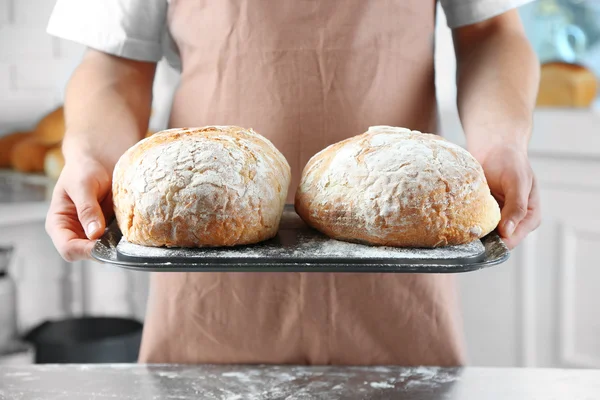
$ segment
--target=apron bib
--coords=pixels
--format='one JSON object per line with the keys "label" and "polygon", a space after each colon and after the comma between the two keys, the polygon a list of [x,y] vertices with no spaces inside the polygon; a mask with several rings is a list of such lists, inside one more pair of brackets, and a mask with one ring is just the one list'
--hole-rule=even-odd
{"label": "apron bib", "polygon": [[[434,133],[438,124],[434,80],[433,45],[436,2],[420,0],[171,0],[167,22],[182,59],[182,78],[174,99],[170,123],[172,127],[232,124],[252,128],[269,139],[286,157],[294,174],[287,202],[292,202],[302,169],[310,157],[328,145],[364,132],[370,125],[394,125]],[[446,274],[259,273],[153,273],[139,362],[154,363],[218,363],[460,365],[463,361],[463,348],[454,278]]]}

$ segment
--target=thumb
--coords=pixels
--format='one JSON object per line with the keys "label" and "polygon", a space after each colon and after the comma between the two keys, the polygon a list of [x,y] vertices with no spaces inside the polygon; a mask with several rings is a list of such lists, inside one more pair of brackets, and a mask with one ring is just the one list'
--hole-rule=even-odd
{"label": "thumb", "polygon": [[105,219],[98,198],[98,185],[88,181],[82,184],[75,185],[68,193],[76,208],[78,218],[85,233],[88,239],[92,240],[100,237],[105,227]]}
{"label": "thumb", "polygon": [[503,206],[501,216],[502,222],[500,227],[499,227],[501,235],[506,238],[510,237],[514,232],[519,223],[527,216],[529,194],[531,190],[531,184],[527,184],[527,180],[521,180],[520,182],[509,186],[505,193],[504,208]]}

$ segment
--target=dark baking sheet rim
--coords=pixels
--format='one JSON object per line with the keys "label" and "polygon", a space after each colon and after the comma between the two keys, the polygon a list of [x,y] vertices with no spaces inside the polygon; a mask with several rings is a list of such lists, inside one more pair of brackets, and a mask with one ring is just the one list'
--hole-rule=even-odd
{"label": "dark baking sheet rim", "polygon": [[153,272],[328,272],[351,273],[457,273],[474,271],[503,263],[509,258],[510,254],[507,248],[497,233],[493,232],[481,239],[485,249],[483,260],[461,264],[405,262],[382,262],[377,260],[360,258],[350,258],[340,262],[319,262],[301,259],[292,261],[266,262],[257,258],[249,258],[242,260],[228,259],[225,264],[223,259],[211,259],[205,262],[139,262],[118,259],[116,248],[122,236],[116,221],[112,221],[102,237],[96,242],[92,252],[92,257],[99,262],[133,270]]}

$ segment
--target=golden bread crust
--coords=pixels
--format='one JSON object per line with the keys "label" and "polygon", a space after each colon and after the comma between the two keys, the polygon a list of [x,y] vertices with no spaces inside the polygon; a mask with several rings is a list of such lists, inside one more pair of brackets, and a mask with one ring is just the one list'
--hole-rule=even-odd
{"label": "golden bread crust", "polygon": [[266,139],[252,130],[234,126],[206,126],[208,127],[172,129],[158,132],[137,143],[120,158],[113,173],[113,198],[116,217],[122,233],[129,242],[149,246],[186,247],[202,247],[231,246],[256,243],[273,237],[277,232],[291,177],[290,167],[281,153]]}
{"label": "golden bread crust", "polygon": [[433,247],[464,244],[486,235],[496,227],[500,219],[500,208],[492,196],[480,164],[465,150],[436,135],[423,133],[402,128],[380,126],[370,128],[367,132],[332,145],[315,155],[305,167],[295,200],[296,211],[307,224],[335,239],[379,245],[403,247]]}

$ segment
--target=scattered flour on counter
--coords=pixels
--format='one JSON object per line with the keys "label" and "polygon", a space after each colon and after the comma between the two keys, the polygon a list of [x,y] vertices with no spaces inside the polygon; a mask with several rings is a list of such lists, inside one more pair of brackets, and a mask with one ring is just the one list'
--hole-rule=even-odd
{"label": "scattered flour on counter", "polygon": [[437,368],[417,367],[414,369],[414,373],[421,375],[422,378],[426,379],[430,379],[435,378],[438,374]]}
{"label": "scattered flour on counter", "polygon": [[381,389],[394,388],[395,386],[390,384],[386,382],[371,382],[370,385],[372,388]]}
{"label": "scattered flour on counter", "polygon": [[125,363],[116,363],[112,364],[107,365],[112,369],[128,369],[128,370],[132,369],[132,368],[131,364]]}
{"label": "scattered flour on counter", "polygon": [[32,375],[28,372],[8,372],[3,375],[6,377],[26,377]]}
{"label": "scattered flour on counter", "polygon": [[231,378],[236,378],[241,381],[244,382],[252,382],[252,379],[248,376],[250,375],[240,372],[226,372],[221,374],[221,376]]}
{"label": "scattered flour on counter", "polygon": [[278,373],[276,376],[277,378],[282,380],[285,381],[292,381],[296,379],[295,377],[288,373]]}
{"label": "scattered flour on counter", "polygon": [[387,373],[391,372],[391,369],[387,367],[377,366],[376,367],[372,367],[372,370],[376,372],[380,372]]}
{"label": "scattered flour on counter", "polygon": [[409,378],[415,378],[415,380],[410,380],[405,384],[407,388],[421,386],[428,386],[444,384],[460,380],[460,377],[444,371],[437,367],[417,367],[403,371],[400,377],[404,379]]}
{"label": "scattered flour on counter", "polygon": [[161,371],[157,373],[158,376],[167,378],[174,379],[179,377],[179,374],[175,372],[171,372]]}

